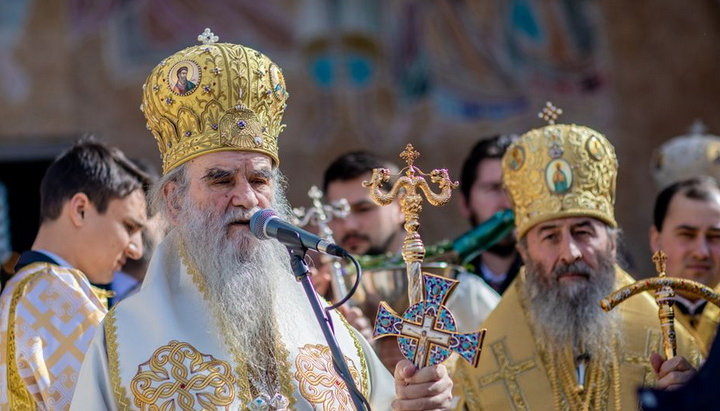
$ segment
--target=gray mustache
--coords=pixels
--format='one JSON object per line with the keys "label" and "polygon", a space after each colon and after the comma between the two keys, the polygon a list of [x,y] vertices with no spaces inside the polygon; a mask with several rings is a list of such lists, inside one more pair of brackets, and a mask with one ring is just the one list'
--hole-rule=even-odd
{"label": "gray mustache", "polygon": [[593,270],[586,262],[582,261],[578,261],[568,264],[564,264],[557,266],[553,272],[554,278],[556,279],[565,274],[572,273],[576,273],[590,277],[592,276]]}
{"label": "gray mustache", "polygon": [[223,225],[227,225],[233,223],[242,221],[243,222],[248,222],[254,213],[261,209],[257,207],[251,210],[239,208],[235,208],[226,213],[223,217]]}

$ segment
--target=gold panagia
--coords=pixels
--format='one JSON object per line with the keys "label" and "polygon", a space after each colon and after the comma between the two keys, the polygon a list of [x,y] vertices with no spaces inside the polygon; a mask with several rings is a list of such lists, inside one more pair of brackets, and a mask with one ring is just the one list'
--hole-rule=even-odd
{"label": "gold panagia", "polygon": [[524,134],[509,147],[502,159],[503,180],[514,206],[515,220],[519,238],[523,237],[531,227],[541,222],[563,217],[586,216],[598,218],[613,227],[617,226],[614,215],[615,188],[618,165],[614,148],[602,134],[590,128],[578,125],[550,124],[544,127],[532,130]]}
{"label": "gold panagia", "polygon": [[[488,330],[484,351],[477,370],[457,362],[453,375],[456,394],[462,398],[462,403],[472,410],[545,410],[555,408],[566,410],[573,409],[567,395],[575,388],[562,384],[564,374],[574,374],[574,366],[550,361],[547,353],[543,353],[536,343],[528,318],[521,305],[519,291],[524,275],[523,270],[504,295],[500,303],[483,325]],[[648,361],[651,352],[661,352],[661,334],[657,319],[657,305],[651,295],[644,293],[629,299],[620,307],[620,335],[615,344],[615,355],[619,369],[606,369],[592,370],[592,362],[588,372],[588,380],[592,382],[582,394],[571,394],[590,409],[637,409],[637,387],[644,385],[652,385],[655,381],[655,375]],[[678,354],[685,357],[696,366],[701,358],[699,348],[683,326],[677,325]],[[617,287],[633,283],[632,277],[617,267]],[[584,393],[590,393],[594,397],[587,401]]]}
{"label": "gold panagia", "polygon": [[282,70],[265,55],[245,46],[227,43],[215,43],[217,38],[207,28],[205,33],[197,38],[205,44],[186,48],[161,61],[152,71],[143,86],[143,101],[141,108],[147,120],[147,126],[157,141],[163,162],[163,170],[165,174],[185,162],[205,153],[229,150],[254,151],[269,155],[277,165],[279,161],[277,139],[284,127],[282,119],[288,96]]}

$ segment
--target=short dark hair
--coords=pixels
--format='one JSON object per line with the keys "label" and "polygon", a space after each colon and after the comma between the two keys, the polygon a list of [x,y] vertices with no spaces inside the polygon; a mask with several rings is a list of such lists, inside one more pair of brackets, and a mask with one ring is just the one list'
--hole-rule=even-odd
{"label": "short dark hair", "polygon": [[124,155],[119,149],[107,146],[91,137],[85,137],[61,154],[47,169],[41,183],[40,192],[41,196],[40,221],[53,220],[59,218],[64,203],[78,193],[84,193],[100,213],[104,213],[107,209],[109,202],[114,199],[124,198],[139,188],[147,192],[151,183],[149,177]]}
{"label": "short dark hair", "polygon": [[189,72],[189,70],[187,66],[181,66],[181,67],[177,69],[176,74],[177,77],[179,77],[180,72],[184,70],[187,72]]}
{"label": "short dark hair", "polygon": [[477,171],[479,163],[486,159],[501,159],[510,144],[516,137],[515,135],[495,135],[483,138],[474,145],[464,162],[461,169],[460,186],[461,193],[466,200],[469,200],[471,188],[478,176]]}
{"label": "short dark hair", "polygon": [[[398,173],[398,167],[394,163],[387,161],[376,155],[367,151],[354,151],[342,155],[334,160],[327,168],[324,173],[323,180],[323,192],[327,192],[328,185],[334,181],[344,181],[351,180],[372,172],[376,168],[386,168],[391,170],[391,173]],[[383,183],[383,188],[387,190],[391,188],[392,182]]]}
{"label": "short dark hair", "polygon": [[674,183],[661,191],[656,198],[653,214],[653,224],[658,231],[662,231],[671,200],[678,194],[683,194],[686,198],[701,201],[707,201],[711,199],[713,195],[720,193],[720,187],[714,178],[706,176],[699,176]]}

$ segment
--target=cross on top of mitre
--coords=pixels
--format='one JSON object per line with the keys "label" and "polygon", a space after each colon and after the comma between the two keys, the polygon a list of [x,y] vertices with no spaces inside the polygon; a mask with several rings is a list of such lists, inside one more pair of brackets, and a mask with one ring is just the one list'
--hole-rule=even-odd
{"label": "cross on top of mitre", "polygon": [[211,44],[216,43],[219,39],[219,37],[212,32],[210,28],[205,28],[203,32],[199,36],[198,34],[197,40],[204,44]]}
{"label": "cross on top of mitre", "polygon": [[548,122],[548,124],[553,125],[559,116],[563,113],[562,109],[555,106],[549,101],[547,101],[545,106],[539,114],[538,112],[538,117]]}

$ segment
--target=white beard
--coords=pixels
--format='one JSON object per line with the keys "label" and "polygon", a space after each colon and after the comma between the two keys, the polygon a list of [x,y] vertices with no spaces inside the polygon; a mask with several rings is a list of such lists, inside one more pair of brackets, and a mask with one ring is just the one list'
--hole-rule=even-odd
{"label": "white beard", "polygon": [[195,264],[207,284],[207,298],[225,343],[232,353],[237,353],[246,361],[253,383],[258,390],[271,396],[280,389],[277,374],[276,344],[281,344],[280,335],[292,335],[293,329],[308,328],[315,322],[302,288],[293,278],[288,251],[283,245],[274,240],[259,241],[247,228],[235,227],[231,236],[229,223],[240,218],[247,219],[257,210],[236,209],[224,216],[213,215],[199,209],[187,197],[179,220],[184,223],[178,226],[178,233],[185,246],[191,261]]}
{"label": "white beard", "polygon": [[570,347],[575,355],[588,354],[603,362],[608,362],[614,348],[611,343],[618,332],[617,323],[619,319],[617,312],[604,312],[599,305],[599,301],[613,291],[615,279],[613,259],[609,253],[600,255],[600,266],[598,270],[593,270],[582,262],[576,262],[571,270],[589,273],[589,281],[566,285],[558,283],[557,274],[568,266],[557,267],[551,278],[544,274],[542,267],[530,261],[526,262],[526,275],[521,290],[522,298],[526,302],[532,327],[541,346],[547,352],[557,354]]}

